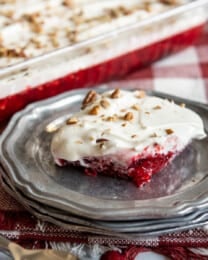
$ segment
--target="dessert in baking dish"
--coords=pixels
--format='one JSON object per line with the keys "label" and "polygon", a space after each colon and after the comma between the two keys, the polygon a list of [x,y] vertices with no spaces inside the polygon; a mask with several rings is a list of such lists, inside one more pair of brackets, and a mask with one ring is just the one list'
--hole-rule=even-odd
{"label": "dessert in baking dish", "polygon": [[92,1],[82,0],[59,0],[47,1],[37,0],[35,1],[13,0],[11,1],[0,1],[0,23],[1,47],[0,51],[1,55],[0,62],[1,67],[7,66],[26,59],[37,56],[58,48],[77,43],[102,34],[129,24],[132,24],[138,21],[168,10],[186,2],[183,0],[134,0],[129,1],[123,0]]}
{"label": "dessert in baking dish", "polygon": [[[15,112],[31,102],[49,97],[74,88],[90,86],[122,76],[136,68],[140,68],[144,65],[187,46],[199,35],[207,18],[206,10],[197,7],[193,12],[183,12],[179,15],[173,15],[166,19],[159,19],[155,22],[148,22],[144,26],[141,22],[148,21],[153,16],[164,13],[176,7],[191,2],[187,0],[107,0],[103,1],[71,0],[36,1],[14,0],[10,1],[0,1],[0,76],[1,80],[0,103],[0,121],[6,119]],[[49,54],[36,59],[31,59],[47,53]],[[59,52],[52,52],[58,48]],[[111,32],[110,36],[106,35]]]}
{"label": "dessert in baking dish", "polygon": [[68,118],[65,125],[61,127],[52,139],[51,148],[52,154],[57,165],[62,166],[69,165],[80,166],[84,168],[86,174],[92,175],[103,174],[115,177],[130,179],[138,186],[150,181],[152,175],[160,171],[180,152],[190,143],[193,138],[203,138],[205,135],[201,118],[194,112],[184,107],[184,105],[178,105],[171,101],[152,96],[148,96],[142,91],[128,91],[116,89],[99,94],[92,90],[84,98],[81,110]]}

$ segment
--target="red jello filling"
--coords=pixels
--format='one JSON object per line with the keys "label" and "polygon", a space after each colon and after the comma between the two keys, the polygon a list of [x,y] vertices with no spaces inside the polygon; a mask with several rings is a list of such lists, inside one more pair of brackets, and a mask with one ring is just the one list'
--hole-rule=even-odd
{"label": "red jello filling", "polygon": [[156,156],[149,157],[136,160],[134,158],[132,164],[128,170],[128,175],[138,187],[143,185],[151,180],[153,174],[160,172],[168,163],[173,157],[175,153],[170,152],[169,153],[165,155],[161,154],[157,154]]}
{"label": "red jello filling", "polygon": [[121,77],[134,70],[138,69],[171,53],[173,53],[188,46],[194,42],[202,31],[204,25],[201,25],[194,28],[170,37],[146,47],[136,50],[86,69],[73,73],[71,73],[63,77],[46,83],[32,88],[29,86],[23,91],[14,95],[11,95],[5,98],[0,99],[0,121],[6,120],[15,112],[23,108],[28,104],[35,101],[44,99],[72,89],[86,87]]}
{"label": "red jello filling", "polygon": [[172,151],[167,154],[157,154],[154,156],[149,156],[145,158],[140,158],[140,156],[133,157],[130,162],[129,166],[125,167],[119,162],[110,159],[110,157],[89,157],[82,160],[90,167],[82,167],[79,161],[73,162],[67,162],[66,160],[60,159],[58,161],[58,165],[62,166],[71,165],[75,167],[80,167],[84,169],[84,173],[89,176],[95,176],[99,175],[99,174],[117,178],[128,179],[134,182],[136,186],[140,187],[144,184],[149,182],[151,179],[153,174],[160,172],[171,160],[175,155]]}

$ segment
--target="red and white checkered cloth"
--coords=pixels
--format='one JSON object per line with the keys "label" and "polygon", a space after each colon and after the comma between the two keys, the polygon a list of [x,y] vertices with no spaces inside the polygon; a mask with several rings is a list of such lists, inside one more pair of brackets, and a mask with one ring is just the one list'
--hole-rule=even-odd
{"label": "red and white checkered cloth", "polygon": [[[81,259],[97,259],[94,255],[98,256],[110,248],[116,248],[121,250],[120,253],[113,251],[113,253],[105,255],[104,259],[134,259],[139,252],[143,252],[148,250],[152,250],[168,256],[172,259],[208,259],[208,229],[202,228],[154,237],[147,237],[134,241],[123,240],[78,233],[68,231],[37,219],[24,210],[20,205],[5,192],[1,188],[0,199],[0,234],[25,246],[31,248],[44,248],[48,247],[68,249],[82,256]],[[208,34],[204,34],[195,45],[181,52],[156,63],[150,67],[134,72],[119,83],[111,83],[114,84],[129,87],[135,87],[145,89],[153,89],[186,98],[202,102],[207,102],[208,94]]]}

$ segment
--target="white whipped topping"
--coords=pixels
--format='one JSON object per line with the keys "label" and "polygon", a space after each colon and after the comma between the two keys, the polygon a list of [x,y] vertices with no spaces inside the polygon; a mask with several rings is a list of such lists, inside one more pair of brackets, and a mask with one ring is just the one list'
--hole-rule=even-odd
{"label": "white whipped topping", "polygon": [[[118,98],[111,98],[112,90],[111,90],[97,96],[97,99],[82,110],[73,115],[78,121],[77,123],[63,126],[57,132],[52,139],[51,148],[52,153],[55,159],[63,159],[70,161],[82,160],[83,157],[94,156],[102,156],[120,153],[124,153],[125,160],[139,154],[143,157],[157,153],[167,154],[169,151],[176,152],[181,150],[194,138],[202,139],[205,135],[202,119],[194,112],[184,107],[177,105],[173,102],[156,97],[148,96],[138,98],[138,91],[130,91],[120,90],[120,94]],[[99,106],[99,110],[97,115],[88,114],[95,106]],[[101,100],[106,100],[110,105],[106,108],[102,108],[100,104]],[[130,120],[127,120],[127,113],[134,117]],[[111,121],[108,117],[112,117],[116,120]],[[159,149],[155,147],[155,144],[159,145]]]}
{"label": "white whipped topping", "polygon": [[16,49],[17,53],[21,51],[25,55],[11,55],[0,57],[0,66],[5,66],[13,64],[26,58],[34,57],[52,50],[76,43],[126,25],[131,24],[154,15],[165,11],[185,2],[185,0],[181,0],[172,4],[165,4],[159,0],[137,0],[125,1],[127,0],[84,1],[78,2],[74,1],[52,0],[54,1],[47,0],[43,1],[39,0],[36,1],[32,0],[27,1],[19,0],[14,1],[6,1],[0,2],[0,46],[11,50]]}

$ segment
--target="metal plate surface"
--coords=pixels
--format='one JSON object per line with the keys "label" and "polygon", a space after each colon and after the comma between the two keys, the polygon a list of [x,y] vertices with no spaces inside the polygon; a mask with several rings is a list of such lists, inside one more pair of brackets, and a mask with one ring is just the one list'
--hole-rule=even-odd
{"label": "metal plate surface", "polygon": [[54,209],[33,201],[27,198],[19,191],[12,186],[7,177],[6,181],[4,173],[1,179],[4,188],[7,192],[21,203],[34,215],[41,219],[58,225],[64,228],[71,230],[82,232],[86,232],[94,234],[101,234],[107,236],[115,237],[124,239],[135,239],[141,236],[160,235],[165,234],[171,232],[182,231],[206,225],[208,224],[208,213],[207,209],[203,211],[198,210],[198,211],[182,217],[178,218],[163,219],[153,220],[146,220],[114,222],[101,222],[93,220],[91,221],[83,221],[83,219],[75,218],[72,219],[70,215],[61,211],[54,210]]}
{"label": "metal plate surface", "polygon": [[[143,188],[137,188],[131,183],[125,180],[120,180],[102,176],[93,177],[84,175],[82,172],[69,167],[61,168],[54,165],[50,151],[50,143],[54,132],[65,120],[71,114],[79,109],[80,104],[88,89],[69,92],[45,101],[35,103],[15,115],[2,135],[0,145],[0,161],[17,188],[30,198],[43,204],[71,213],[88,218],[100,220],[133,220],[149,218],[162,218],[179,217],[194,211],[197,209],[206,208],[208,204],[208,167],[207,163],[208,153],[208,139],[193,142],[189,149],[184,151],[178,158],[163,171],[155,175],[150,183]],[[208,128],[208,109],[205,105],[155,92],[150,92],[150,94],[173,99],[177,102],[182,102],[187,104],[187,106],[199,113],[204,121],[206,132]],[[97,92],[102,91],[106,88],[99,88]]]}

